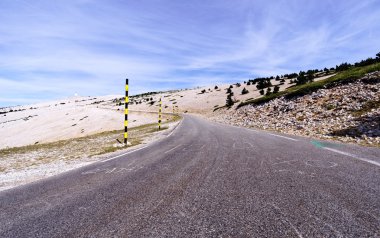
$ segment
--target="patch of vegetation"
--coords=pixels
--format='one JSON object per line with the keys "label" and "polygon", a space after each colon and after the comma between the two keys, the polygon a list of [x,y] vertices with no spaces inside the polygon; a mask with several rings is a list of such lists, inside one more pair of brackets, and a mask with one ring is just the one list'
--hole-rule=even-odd
{"label": "patch of vegetation", "polygon": [[251,104],[256,105],[271,101],[272,100],[279,97],[284,96],[289,99],[296,97],[304,96],[323,88],[332,88],[337,86],[354,82],[358,79],[362,78],[368,73],[380,71],[380,62],[372,65],[359,67],[353,67],[345,71],[340,72],[334,76],[326,79],[305,84],[301,85],[294,86],[283,91],[277,93],[273,93],[257,99],[250,100],[240,103],[238,107]]}
{"label": "patch of vegetation", "polygon": [[226,106],[229,107],[233,106],[235,102],[232,98],[233,94],[234,96],[233,92],[230,92],[227,96],[226,102]]}
{"label": "patch of vegetation", "polygon": [[257,80],[257,84],[256,87],[258,90],[270,87],[271,85],[272,87],[272,84],[270,80],[272,79],[270,78],[263,78],[265,79],[261,79]]}
{"label": "patch of vegetation", "polygon": [[361,67],[355,67],[350,69],[346,71],[341,72],[334,76],[330,78],[323,80],[307,84],[292,88],[286,95],[287,98],[290,98],[302,96],[309,94],[323,88],[332,88],[337,86],[354,82],[358,79],[362,78],[368,73],[380,70],[380,63],[378,63],[373,65]]}
{"label": "patch of vegetation", "polygon": [[328,110],[330,110],[335,109],[335,105],[331,104],[328,104],[324,107]]}
{"label": "patch of vegetation", "polygon": [[266,96],[270,96],[269,95],[273,93],[270,91],[272,91],[270,87],[267,88]]}
{"label": "patch of vegetation", "polygon": [[304,121],[305,119],[306,118],[302,115],[296,118],[298,121]]}
{"label": "patch of vegetation", "polygon": [[377,100],[373,101],[368,101],[363,105],[361,109],[352,112],[352,114],[353,116],[358,117],[363,115],[369,112],[373,109],[377,109],[380,108],[380,100]]}

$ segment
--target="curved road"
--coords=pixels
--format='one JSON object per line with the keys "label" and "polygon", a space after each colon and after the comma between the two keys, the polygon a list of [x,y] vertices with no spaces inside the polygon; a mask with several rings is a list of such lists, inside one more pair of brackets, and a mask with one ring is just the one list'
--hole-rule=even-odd
{"label": "curved road", "polygon": [[186,116],[173,134],[147,147],[119,157],[100,162],[66,173],[0,193],[0,237],[380,237],[380,149],[315,141],[305,138],[239,128],[214,123],[192,116]]}

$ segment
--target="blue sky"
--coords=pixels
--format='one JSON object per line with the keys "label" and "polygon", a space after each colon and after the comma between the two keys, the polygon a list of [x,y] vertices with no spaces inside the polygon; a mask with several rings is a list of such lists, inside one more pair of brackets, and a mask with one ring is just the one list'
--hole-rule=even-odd
{"label": "blue sky", "polygon": [[241,81],[258,76],[267,76],[336,65],[344,61],[353,62],[373,56],[380,51],[380,0],[352,0],[288,0],[280,1],[264,0],[190,0],[186,1],[168,0],[56,0],[0,0],[0,106],[23,104],[72,96],[76,93],[83,96],[92,95],[123,94],[125,77],[129,77],[131,94],[144,92]]}

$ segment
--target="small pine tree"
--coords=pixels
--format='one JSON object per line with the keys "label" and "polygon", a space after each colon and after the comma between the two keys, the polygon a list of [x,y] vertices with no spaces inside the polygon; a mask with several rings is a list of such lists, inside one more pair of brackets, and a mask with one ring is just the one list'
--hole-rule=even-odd
{"label": "small pine tree", "polygon": [[231,93],[227,95],[226,104],[226,106],[230,107],[234,104],[234,100],[232,99],[233,93]]}
{"label": "small pine tree", "polygon": [[214,89],[217,90],[218,88],[218,86],[215,86]]}
{"label": "small pine tree", "polygon": [[242,85],[240,83],[236,83],[236,87],[240,87]]}
{"label": "small pine tree", "polygon": [[247,94],[250,92],[245,88],[244,87],[241,93],[242,95]]}
{"label": "small pine tree", "polygon": [[247,85],[251,85],[251,81],[249,81],[248,80]]}
{"label": "small pine tree", "polygon": [[261,95],[264,95],[264,89],[262,89],[259,91]]}
{"label": "small pine tree", "polygon": [[302,71],[299,73],[299,75],[296,80],[297,81],[295,81],[297,85],[305,84],[308,80],[306,76],[306,73]]}
{"label": "small pine tree", "polygon": [[228,94],[232,93],[232,92],[231,88],[228,88],[226,93]]}
{"label": "small pine tree", "polygon": [[232,86],[231,84],[229,88],[233,88],[233,84]]}
{"label": "small pine tree", "polygon": [[270,95],[272,90],[271,89],[269,86],[267,89],[266,95]]}
{"label": "small pine tree", "polygon": [[278,93],[280,88],[278,85],[276,85],[273,90],[273,93]]}

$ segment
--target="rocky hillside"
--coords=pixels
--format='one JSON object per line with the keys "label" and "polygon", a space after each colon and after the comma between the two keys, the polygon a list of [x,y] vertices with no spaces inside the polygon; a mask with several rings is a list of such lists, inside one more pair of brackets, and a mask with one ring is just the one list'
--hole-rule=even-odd
{"label": "rocky hillside", "polygon": [[315,137],[323,139],[334,139],[345,142],[352,142],[367,145],[380,146],[380,71],[368,74],[360,79],[338,84],[331,88],[327,89],[321,89],[308,95],[295,98],[288,99],[281,97],[259,105],[249,105],[238,108],[224,109],[217,111],[213,118],[214,120],[235,125],[247,127],[253,127],[268,130],[273,130],[291,134]]}

